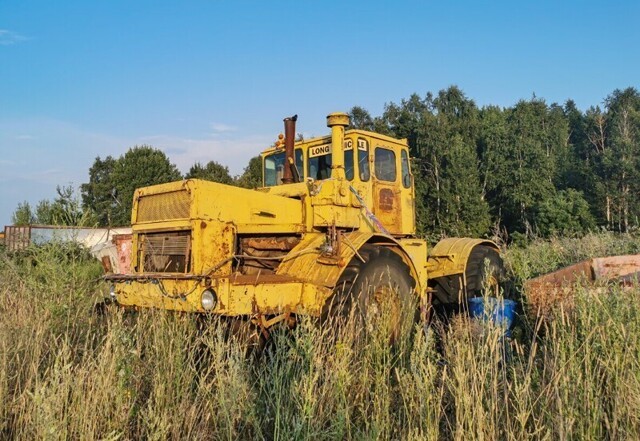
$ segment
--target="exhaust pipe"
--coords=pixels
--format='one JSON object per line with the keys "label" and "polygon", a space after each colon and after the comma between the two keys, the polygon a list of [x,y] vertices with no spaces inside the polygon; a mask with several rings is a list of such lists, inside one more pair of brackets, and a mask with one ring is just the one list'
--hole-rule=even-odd
{"label": "exhaust pipe", "polygon": [[330,114],[327,117],[327,126],[331,128],[332,142],[332,177],[339,179],[346,179],[344,164],[344,134],[345,128],[351,123],[348,114],[339,112]]}
{"label": "exhaust pipe", "polygon": [[283,184],[289,184],[294,182],[292,168],[295,163],[294,156],[295,132],[296,128],[297,115],[295,115],[284,119],[285,134],[285,162],[282,181]]}

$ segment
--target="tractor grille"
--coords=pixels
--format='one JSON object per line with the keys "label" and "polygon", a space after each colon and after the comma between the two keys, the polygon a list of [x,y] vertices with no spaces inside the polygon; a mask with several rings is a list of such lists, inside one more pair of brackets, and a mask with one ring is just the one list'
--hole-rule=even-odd
{"label": "tractor grille", "polygon": [[137,222],[145,222],[160,221],[176,219],[185,219],[189,218],[190,201],[189,192],[182,190],[178,191],[140,197],[138,203]]}
{"label": "tractor grille", "polygon": [[181,232],[161,233],[157,233],[140,235],[140,241],[139,254],[143,261],[144,272],[158,272],[185,273],[189,271],[190,261],[190,232],[186,231]]}

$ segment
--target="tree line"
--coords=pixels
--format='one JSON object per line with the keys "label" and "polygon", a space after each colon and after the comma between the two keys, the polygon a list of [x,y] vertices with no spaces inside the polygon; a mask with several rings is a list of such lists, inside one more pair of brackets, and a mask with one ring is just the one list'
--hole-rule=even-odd
{"label": "tree line", "polygon": [[[457,235],[485,236],[497,233],[515,239],[528,236],[579,235],[597,228],[626,232],[638,228],[640,212],[640,94],[636,88],[616,89],[601,103],[582,112],[571,99],[561,105],[536,97],[518,102],[511,107],[487,106],[479,107],[455,85],[436,93],[414,94],[398,103],[387,103],[381,116],[373,116],[364,108],[355,105],[350,112],[352,127],[407,139],[413,160],[419,233],[432,239]],[[73,212],[53,217],[57,222],[89,221],[101,226],[116,226],[129,224],[133,191],[138,187],[177,180],[184,177],[162,152],[149,146],[136,146],[118,158],[97,158],[89,171],[89,182],[81,185],[81,200],[73,197],[68,188],[58,188],[58,196],[53,202],[41,201],[34,211],[25,201],[14,213],[14,222],[51,220],[47,213]],[[240,177],[231,177],[228,168],[214,161],[204,164],[194,164],[184,178],[195,177],[250,188],[259,186],[261,181],[260,158],[253,157]]]}
{"label": "tree line", "polygon": [[582,112],[571,99],[560,105],[535,97],[505,108],[491,105],[479,107],[457,87],[453,86],[434,94],[428,93],[423,97],[416,94],[400,102],[387,104],[382,115],[373,117],[362,107],[354,107],[351,111],[353,126],[407,139],[413,158],[413,167],[417,192],[418,222],[421,233],[434,239],[457,235],[484,236],[501,232],[515,239],[524,236],[579,235],[599,227],[624,233],[638,228],[640,211],[640,95],[635,88],[613,90],[601,106],[593,106]]}
{"label": "tree line", "polygon": [[103,159],[97,156],[89,170],[89,182],[81,184],[79,196],[72,186],[57,186],[57,196],[51,201],[42,199],[34,208],[26,201],[19,204],[12,216],[13,225],[45,224],[50,225],[66,225],[107,227],[126,226],[130,223],[134,189],[142,187],[185,179],[196,178],[249,188],[256,188],[262,184],[260,156],[252,157],[241,175],[232,177],[227,166],[211,161],[203,165],[197,161],[184,176],[162,151],[146,145],[132,147],[117,159],[109,156]]}

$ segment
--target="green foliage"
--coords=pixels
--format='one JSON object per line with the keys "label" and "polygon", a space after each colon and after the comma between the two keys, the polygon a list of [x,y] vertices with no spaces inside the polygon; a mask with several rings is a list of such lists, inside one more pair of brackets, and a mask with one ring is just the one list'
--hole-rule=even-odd
{"label": "green foliage", "polygon": [[407,138],[413,157],[417,198],[417,217],[419,231],[435,240],[446,235],[487,235],[491,223],[488,206],[481,181],[476,143],[478,127],[478,110],[473,101],[468,99],[457,87],[453,86],[434,97],[429,93],[423,100],[415,94],[399,105],[389,104],[381,120],[396,137]]}
{"label": "green foliage", "polygon": [[118,201],[118,209],[113,214],[112,222],[114,226],[130,225],[133,197],[134,191],[138,188],[182,179],[182,176],[175,165],[171,163],[165,153],[150,146],[143,145],[131,148],[125,154],[119,158],[114,167],[112,176],[116,191],[115,197]]}
{"label": "green foliage", "polygon": [[97,220],[92,211],[83,209],[80,198],[76,195],[75,190],[72,186],[58,186],[56,189],[58,195],[51,204],[47,201],[42,201],[38,204],[37,211],[39,223],[44,223],[45,218],[49,223],[55,225],[78,226],[96,226]]}
{"label": "green foliage", "polygon": [[260,156],[255,156],[250,159],[248,164],[245,168],[241,176],[239,176],[236,180],[237,185],[244,188],[255,188],[262,187],[262,161]]}
{"label": "green foliage", "polygon": [[637,227],[640,214],[640,201],[638,197],[640,193],[640,93],[635,89],[629,88],[624,90],[616,90],[606,99],[607,117],[607,144],[601,155],[601,173],[607,178],[606,193],[606,200],[608,204],[608,219],[609,225],[621,231],[628,231],[632,225]]}
{"label": "green foliage", "polygon": [[640,254],[640,235],[635,234],[623,234],[608,232],[595,233],[591,232],[579,238],[573,237],[554,237],[547,240],[536,240],[520,246],[514,246],[507,249],[505,259],[514,277],[519,283],[526,280],[590,258],[632,254]]}
{"label": "green foliage", "polygon": [[174,181],[182,179],[182,176],[175,165],[171,163],[165,153],[150,146],[144,145],[130,148],[126,153],[115,160],[110,156],[102,160],[98,157],[91,168],[89,182],[81,186],[84,206],[98,214],[100,226],[125,226],[130,224],[133,196],[135,189],[147,186]]}
{"label": "green foliage", "polygon": [[47,225],[54,225],[54,220],[52,202],[48,200],[44,199],[39,201],[36,207],[36,219],[38,224]]}
{"label": "green foliage", "polygon": [[98,156],[89,170],[89,182],[81,185],[81,189],[83,206],[90,209],[95,212],[100,226],[108,226],[113,225],[111,221],[114,213],[118,213],[118,200],[115,196],[117,188],[113,179],[113,174],[117,161],[112,156],[108,156],[103,160]]}
{"label": "green foliage", "polygon": [[215,161],[209,161],[204,167],[198,162],[194,164],[184,178],[193,178],[202,179],[229,185],[235,183],[229,172],[228,167],[220,164]]}
{"label": "green foliage", "polygon": [[46,200],[42,200],[37,204],[35,214],[33,212],[28,202],[19,204],[12,218],[13,225],[28,225],[32,224],[74,226],[93,226],[98,222],[93,212],[87,209],[83,209],[80,199],[77,195],[73,186],[56,186],[57,197],[52,201]]}
{"label": "green foliage", "polygon": [[559,236],[579,236],[595,228],[595,220],[589,209],[589,205],[582,195],[582,193],[572,189],[558,191],[553,197],[546,198],[538,204],[536,209],[537,213],[535,217],[537,231],[542,237]]}
{"label": "green foliage", "polygon": [[408,140],[414,162],[418,231],[434,240],[442,236],[464,234],[487,235],[490,225],[508,233],[510,237],[526,239],[533,233],[545,236],[563,232],[580,235],[597,225],[617,231],[630,231],[640,226],[640,93],[634,88],[614,91],[605,101],[605,110],[595,107],[582,113],[570,99],[561,107],[535,97],[506,108],[487,106],[480,109],[456,87],[452,86],[435,94],[427,93],[423,99],[415,93],[398,104],[388,103],[382,116],[371,118],[363,108],[352,109],[353,116],[372,124],[376,131]]}
{"label": "green foliage", "polygon": [[356,129],[372,131],[374,130],[374,123],[373,119],[367,110],[359,106],[355,106],[348,112],[350,119],[350,124],[349,129]]}
{"label": "green foliage", "polygon": [[534,223],[535,207],[538,202],[553,195],[558,174],[558,159],[563,157],[565,148],[563,144],[567,131],[566,126],[561,114],[548,106],[542,100],[534,99],[530,101],[521,101],[512,109],[507,110],[503,118],[497,117],[495,109],[491,109],[485,122],[490,124],[498,118],[499,128],[485,127],[483,142],[483,156],[486,163],[486,176],[490,202],[498,219],[504,223],[509,231],[525,232]]}
{"label": "green foliage", "polygon": [[34,214],[29,202],[25,201],[18,204],[17,208],[12,215],[12,221],[13,225],[22,226],[28,225],[32,224],[36,222],[36,215]]}

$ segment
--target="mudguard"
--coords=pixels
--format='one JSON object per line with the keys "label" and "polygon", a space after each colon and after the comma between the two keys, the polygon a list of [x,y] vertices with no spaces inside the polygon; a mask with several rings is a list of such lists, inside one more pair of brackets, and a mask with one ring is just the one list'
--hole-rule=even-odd
{"label": "mudguard", "polygon": [[276,273],[280,275],[293,277],[308,283],[328,288],[326,298],[316,300],[321,304],[328,298],[345,268],[353,258],[357,258],[357,252],[366,242],[386,246],[398,254],[409,267],[416,284],[416,291],[421,293],[426,285],[425,277],[421,274],[424,270],[424,261],[420,262],[414,261],[420,257],[420,248],[424,250],[424,258],[426,258],[426,244],[422,241],[412,241],[417,244],[405,244],[389,236],[366,232],[353,232],[340,235],[338,252],[333,256],[322,255],[321,248],[326,240],[326,235],[321,233],[315,234],[307,234],[303,239],[289,254],[290,258],[284,260],[280,265]]}
{"label": "mudguard", "polygon": [[431,279],[465,273],[469,256],[474,247],[480,245],[487,246],[499,252],[499,247],[493,242],[489,240],[469,238],[448,238],[440,241],[432,248],[427,259],[427,266],[428,278]]}

